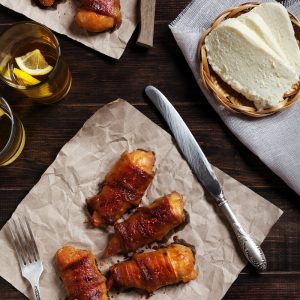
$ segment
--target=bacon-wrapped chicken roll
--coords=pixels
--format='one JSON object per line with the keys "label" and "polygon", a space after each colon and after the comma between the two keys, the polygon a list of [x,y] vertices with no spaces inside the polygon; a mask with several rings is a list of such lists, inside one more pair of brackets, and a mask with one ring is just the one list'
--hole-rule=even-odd
{"label": "bacon-wrapped chicken roll", "polygon": [[164,286],[175,284],[181,282],[187,282],[196,278],[197,274],[194,268],[195,260],[191,249],[180,244],[172,244],[167,247],[152,252],[135,254],[131,259],[117,264],[110,267],[110,276],[108,280],[108,287],[114,286],[117,289],[122,291],[131,288],[143,289],[150,293]]}
{"label": "bacon-wrapped chicken roll", "polygon": [[55,256],[56,262],[59,268],[60,276],[63,282],[68,295],[68,300],[108,300],[107,292],[106,279],[99,271],[96,264],[95,258],[91,251],[79,250],[69,246],[65,246],[58,250]]}
{"label": "bacon-wrapped chicken roll", "polygon": [[117,223],[114,225],[115,233],[109,242],[107,247],[104,252],[102,258],[114,255],[120,253],[127,253],[136,251],[139,248],[155,241],[158,241],[162,239],[173,229],[185,220],[184,203],[182,196],[176,192],[172,193],[156,200],[150,205],[145,207],[139,207],[128,219],[121,223]]}
{"label": "bacon-wrapped chicken roll", "polygon": [[92,211],[92,216],[89,222],[95,227],[100,227],[104,225],[113,225],[127,210],[140,204],[143,195],[152,180],[154,175],[153,168],[155,160],[154,152],[149,151],[135,150],[129,154],[126,150],[119,160],[105,178],[101,192],[97,195],[89,199],[87,203],[89,210]]}
{"label": "bacon-wrapped chicken roll", "polygon": [[121,21],[121,17],[120,0],[83,0],[82,5],[75,17],[75,21],[77,25],[89,31],[94,32],[102,32],[107,30],[112,29],[120,25]]}

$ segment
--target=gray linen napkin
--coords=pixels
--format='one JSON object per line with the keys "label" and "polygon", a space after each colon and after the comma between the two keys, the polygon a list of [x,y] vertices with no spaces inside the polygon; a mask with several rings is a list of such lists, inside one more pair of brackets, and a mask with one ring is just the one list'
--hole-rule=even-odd
{"label": "gray linen napkin", "polygon": [[[231,7],[239,5],[248,1],[232,0],[221,1],[217,0],[193,0],[186,8],[169,26],[191,69],[199,85],[207,99],[228,127],[240,140],[245,145],[253,152],[274,172],[279,176],[293,189],[300,195],[300,103],[287,110],[268,117],[257,119],[229,112],[212,97],[203,87],[199,79],[198,65],[196,54],[198,43],[201,36],[210,26],[216,17],[223,11]],[[300,5],[299,1],[286,1],[290,3],[287,9],[300,19]]]}

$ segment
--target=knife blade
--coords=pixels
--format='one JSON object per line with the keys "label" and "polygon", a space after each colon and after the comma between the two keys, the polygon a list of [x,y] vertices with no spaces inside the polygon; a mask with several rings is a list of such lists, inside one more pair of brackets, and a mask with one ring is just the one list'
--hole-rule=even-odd
{"label": "knife blade", "polygon": [[256,268],[261,271],[266,270],[267,264],[265,256],[261,248],[256,244],[252,238],[243,228],[230,207],[228,202],[225,197],[224,193],[216,175],[198,143],[185,123],[179,114],[173,106],[159,90],[152,86],[147,86],[145,89],[146,94],[164,118],[172,133],[183,155],[187,161],[194,174],[206,190],[211,194],[226,217],[234,232],[239,242],[241,248],[248,261]]}

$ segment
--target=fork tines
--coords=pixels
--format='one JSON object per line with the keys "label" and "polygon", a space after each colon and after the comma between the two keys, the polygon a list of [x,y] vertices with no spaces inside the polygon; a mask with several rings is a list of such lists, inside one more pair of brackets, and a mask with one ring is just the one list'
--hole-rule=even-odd
{"label": "fork tines", "polygon": [[39,253],[34,239],[33,234],[26,217],[19,217],[8,222],[8,227],[11,234],[14,246],[20,266],[35,262],[40,260]]}

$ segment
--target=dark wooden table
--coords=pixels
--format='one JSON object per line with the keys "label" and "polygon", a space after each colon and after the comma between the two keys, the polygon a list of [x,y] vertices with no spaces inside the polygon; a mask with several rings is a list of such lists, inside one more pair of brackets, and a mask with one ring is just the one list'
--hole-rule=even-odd
{"label": "dark wooden table", "polygon": [[[137,30],[133,36],[121,60],[114,61],[64,36],[57,35],[64,55],[67,59],[73,76],[73,86],[67,98],[58,104],[47,106],[42,106],[26,102],[17,102],[12,99],[8,99],[22,120],[26,129],[27,137],[25,149],[20,158],[11,166],[0,169],[0,226],[4,225],[19,203],[35,184],[46,169],[50,165],[61,148],[96,110],[107,103],[120,97],[127,100],[152,120],[165,128],[165,124],[143,93],[144,87],[148,84],[154,84],[166,94],[186,121],[211,163],[218,167],[282,209],[284,214],[265,240],[263,246],[268,262],[268,271],[257,275],[249,265],[245,268],[230,289],[224,299],[300,299],[300,198],[279,178],[275,175],[254,155],[237,140],[226,127],[208,103],[200,90],[169,29],[168,25],[191,0],[171,0],[169,1],[158,1],[156,14],[154,48],[149,50],[142,49],[135,45]],[[25,17],[9,10],[0,5],[0,31]],[[4,280],[0,279],[0,299],[27,299]]]}

